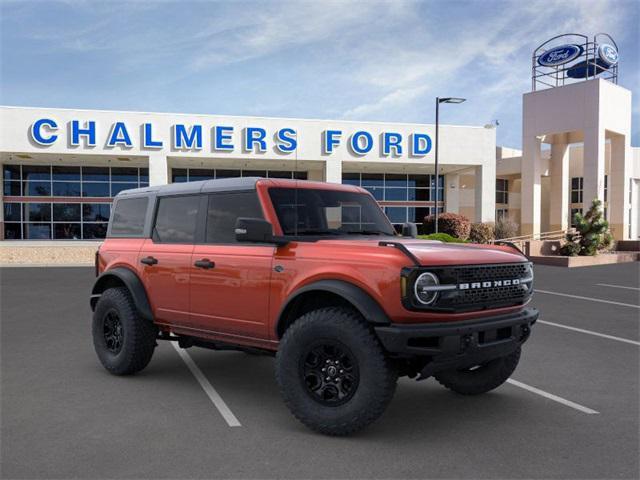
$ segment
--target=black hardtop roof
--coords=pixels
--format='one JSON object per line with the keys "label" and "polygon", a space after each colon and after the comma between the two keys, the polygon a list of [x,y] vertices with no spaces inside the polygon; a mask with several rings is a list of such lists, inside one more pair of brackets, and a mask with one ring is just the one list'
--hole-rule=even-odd
{"label": "black hardtop roof", "polygon": [[241,190],[255,190],[257,181],[261,179],[260,177],[237,177],[233,178],[216,179],[190,182],[184,182],[125,190],[119,193],[116,197],[120,198],[130,196],[140,196],[152,194],[160,196],[167,195],[205,193]]}

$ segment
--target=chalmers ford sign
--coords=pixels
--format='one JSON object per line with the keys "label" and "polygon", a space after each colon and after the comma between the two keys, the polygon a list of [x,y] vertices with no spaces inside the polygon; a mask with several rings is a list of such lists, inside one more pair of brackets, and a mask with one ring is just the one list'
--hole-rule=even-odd
{"label": "chalmers ford sign", "polygon": [[[231,152],[237,151],[259,153],[272,152],[278,155],[291,155],[298,149],[298,137],[296,129],[286,126],[271,131],[259,126],[251,126],[239,129],[228,125],[209,125],[176,123],[170,126],[169,131],[162,131],[152,123],[144,123],[134,126],[131,122],[117,121],[105,126],[92,120],[74,120],[64,123],[52,118],[38,118],[30,126],[29,131],[30,139],[37,145],[45,148],[60,142],[67,142],[70,147],[95,147],[99,143],[107,148],[129,149],[134,147],[149,150]],[[320,155],[331,155],[344,144],[353,155],[364,156],[370,153],[379,153],[384,156],[397,156],[407,154],[414,157],[423,157],[430,153],[432,146],[432,140],[429,134],[421,132],[406,134],[395,132],[383,132],[378,136],[366,130],[359,130],[346,135],[341,129],[326,129],[319,133],[322,147]]]}

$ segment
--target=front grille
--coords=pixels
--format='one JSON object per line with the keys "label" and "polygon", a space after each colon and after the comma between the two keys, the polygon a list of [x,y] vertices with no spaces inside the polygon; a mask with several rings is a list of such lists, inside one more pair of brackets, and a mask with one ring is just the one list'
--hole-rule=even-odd
{"label": "front grille", "polygon": [[[533,271],[530,262],[521,262],[523,263],[468,266],[436,267],[426,269],[416,272],[413,281],[421,272],[428,271],[434,273],[438,276],[441,286],[452,285],[455,289],[440,291],[436,300],[430,307],[436,310],[463,311],[487,309],[522,304],[526,302],[531,295],[533,287]],[[523,282],[515,285],[511,282],[516,279]],[[503,281],[503,285],[495,285],[495,282]],[[416,303],[415,307],[420,307]]]}

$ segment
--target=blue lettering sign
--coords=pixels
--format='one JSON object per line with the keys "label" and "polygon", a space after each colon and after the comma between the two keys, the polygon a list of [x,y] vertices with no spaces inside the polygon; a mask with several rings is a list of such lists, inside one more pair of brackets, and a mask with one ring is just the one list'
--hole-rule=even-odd
{"label": "blue lettering sign", "polygon": [[51,132],[56,131],[58,128],[57,124],[53,119],[42,118],[33,123],[30,130],[31,137],[37,144],[45,146],[53,144],[57,140],[58,136],[54,134],[51,134],[47,136],[43,135],[42,128],[44,127]]}
{"label": "blue lettering sign", "polygon": [[323,154],[329,154],[333,153],[334,149],[340,142],[340,138],[342,134],[342,130],[325,130],[323,137]]}
{"label": "blue lettering sign", "polygon": [[401,143],[402,141],[402,135],[398,133],[387,132],[383,134],[383,155],[387,156],[391,154],[392,147],[394,151],[393,155],[402,155],[403,151]]}
{"label": "blue lettering sign", "polygon": [[259,152],[266,152],[267,148],[265,139],[266,135],[265,129],[257,127],[249,127],[245,129],[245,151],[251,152],[255,151],[253,146],[257,145]]}
{"label": "blue lettering sign", "polygon": [[296,131],[291,128],[283,128],[278,130],[276,134],[277,141],[275,146],[279,151],[283,153],[287,153],[295,151],[297,147]]}
{"label": "blue lettering sign", "polygon": [[107,143],[107,147],[113,147],[117,145],[121,145],[128,148],[132,147],[131,139],[124,122],[116,122],[113,126]]}
{"label": "blue lettering sign", "polygon": [[[373,144],[373,139],[371,134],[365,131],[357,131],[352,135],[350,144],[353,152],[358,155],[364,155],[372,150]],[[361,142],[361,139],[364,140],[364,143]]]}
{"label": "blue lettering sign", "polygon": [[143,126],[143,148],[163,148],[163,143],[161,140],[157,141],[153,141],[152,130],[152,123],[145,123]]}
{"label": "blue lettering sign", "polygon": [[230,126],[218,126],[214,128],[214,149],[219,150],[233,151],[234,145],[231,143],[226,143],[232,141],[232,135],[234,128]]}
{"label": "blue lettering sign", "polygon": [[87,138],[87,145],[92,147],[96,145],[96,136],[95,121],[91,121],[85,122],[85,128],[80,128],[80,122],[77,120],[73,120],[71,123],[71,139],[70,144],[73,146],[80,146],[80,137],[83,136]]}
{"label": "blue lettering sign", "polygon": [[202,125],[193,125],[188,131],[184,124],[176,124],[174,127],[174,149],[194,149],[198,150],[202,149]]}
{"label": "blue lettering sign", "polygon": [[432,141],[430,136],[426,134],[414,133],[412,136],[412,146],[411,155],[416,156],[420,156],[428,154],[431,150],[432,146]]}

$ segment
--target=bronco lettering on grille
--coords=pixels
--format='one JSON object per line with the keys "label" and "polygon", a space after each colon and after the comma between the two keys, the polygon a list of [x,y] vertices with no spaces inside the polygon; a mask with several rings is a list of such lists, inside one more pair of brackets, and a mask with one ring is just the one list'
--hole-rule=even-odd
{"label": "bronco lettering on grille", "polygon": [[458,289],[461,290],[479,289],[484,288],[501,287],[505,287],[512,286],[520,284],[520,279],[508,279],[506,280],[498,280],[478,282],[466,283],[462,283],[458,284]]}

